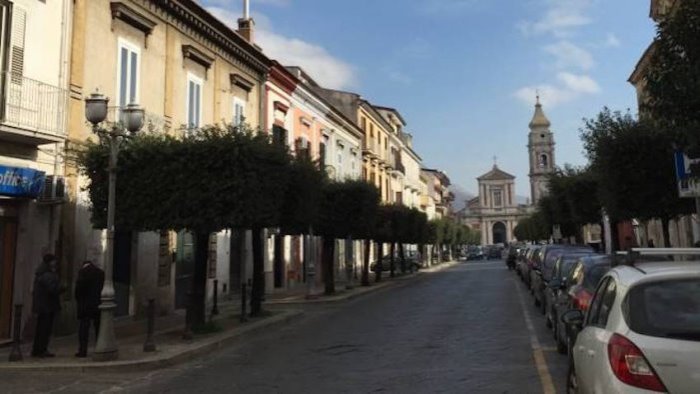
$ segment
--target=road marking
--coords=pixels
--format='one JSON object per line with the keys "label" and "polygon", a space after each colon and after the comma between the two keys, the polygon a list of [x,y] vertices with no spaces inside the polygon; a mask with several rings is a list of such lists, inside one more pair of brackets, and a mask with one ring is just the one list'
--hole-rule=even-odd
{"label": "road marking", "polygon": [[544,354],[545,349],[541,345],[538,338],[529,312],[522,291],[516,282],[515,285],[523,312],[527,328],[530,334],[530,339],[533,355],[542,386],[544,394],[556,394],[556,390],[553,383],[551,375],[548,369]]}

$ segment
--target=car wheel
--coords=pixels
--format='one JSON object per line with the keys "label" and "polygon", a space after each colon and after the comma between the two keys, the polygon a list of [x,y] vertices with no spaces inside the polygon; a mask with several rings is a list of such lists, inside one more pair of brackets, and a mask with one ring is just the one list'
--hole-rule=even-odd
{"label": "car wheel", "polygon": [[571,394],[575,394],[579,393],[578,381],[577,378],[574,365],[573,366],[573,362],[571,362],[569,366],[569,370],[567,376],[567,393]]}

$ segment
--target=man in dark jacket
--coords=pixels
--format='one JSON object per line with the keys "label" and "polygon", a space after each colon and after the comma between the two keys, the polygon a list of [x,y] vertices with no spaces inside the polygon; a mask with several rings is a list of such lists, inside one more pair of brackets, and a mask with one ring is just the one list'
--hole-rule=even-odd
{"label": "man in dark jacket", "polygon": [[105,276],[103,270],[96,266],[90,261],[86,261],[78,272],[75,288],[75,297],[77,305],[77,316],[79,320],[79,349],[75,356],[78,357],[86,357],[91,322],[94,326],[96,338],[99,332],[100,318],[100,312],[99,307]]}
{"label": "man in dark jacket", "polygon": [[54,354],[48,352],[48,345],[52,330],[55,315],[60,309],[60,301],[59,297],[61,290],[59,277],[56,271],[56,257],[50,253],[43,256],[43,262],[36,271],[34,280],[33,291],[33,312],[37,314],[37,322],[33,345],[32,356],[37,357],[54,357]]}

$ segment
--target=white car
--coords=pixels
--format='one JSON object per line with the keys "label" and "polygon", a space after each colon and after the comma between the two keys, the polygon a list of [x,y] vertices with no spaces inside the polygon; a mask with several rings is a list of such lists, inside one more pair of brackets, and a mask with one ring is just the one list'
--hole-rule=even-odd
{"label": "white car", "polygon": [[567,323],[583,325],[573,347],[567,387],[569,393],[646,393],[659,392],[700,394],[700,261],[690,262],[667,261],[663,262],[644,262],[614,267],[600,281],[585,318],[580,311],[572,310],[565,313],[562,317]]}

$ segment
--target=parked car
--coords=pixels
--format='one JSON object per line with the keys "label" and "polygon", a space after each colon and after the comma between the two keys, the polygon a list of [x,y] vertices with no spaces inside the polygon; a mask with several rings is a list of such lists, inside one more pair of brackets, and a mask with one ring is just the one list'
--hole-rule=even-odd
{"label": "parked car", "polygon": [[568,324],[584,326],[575,341],[567,381],[569,392],[592,393],[632,393],[663,392],[687,394],[697,393],[700,388],[699,362],[700,358],[700,261],[688,262],[668,262],[636,263],[632,266],[617,266],[607,273],[600,282],[586,314],[579,310],[568,311],[562,317]]}
{"label": "parked car", "polygon": [[525,245],[519,244],[512,244],[507,247],[504,252],[504,259],[509,269],[515,269],[516,262],[517,262],[520,251]]}
{"label": "parked car", "polygon": [[542,246],[540,245],[531,245],[528,249],[527,253],[525,255],[520,267],[521,276],[525,284],[530,288],[530,272],[533,261],[536,257],[536,255]]}
{"label": "parked car", "polygon": [[[552,272],[552,277],[545,288],[546,312],[546,325],[553,330],[555,341],[558,337],[558,310],[567,308],[568,303],[567,284],[570,279],[572,271],[578,261],[582,258],[591,255],[591,253],[578,253],[576,254],[563,254],[557,259]],[[566,344],[557,340],[557,351],[562,354],[566,352]]]}
{"label": "parked car", "polygon": [[540,255],[540,262],[534,271],[532,287],[533,291],[535,305],[539,306],[541,314],[545,314],[547,310],[545,291],[547,284],[551,279],[554,265],[558,258],[566,254],[594,253],[594,249],[588,246],[555,244],[551,245],[545,245],[542,249]]}
{"label": "parked car", "polygon": [[502,247],[494,245],[490,245],[486,253],[486,259],[488,260],[501,259],[502,255]]}
{"label": "parked car", "polygon": [[483,260],[484,258],[484,254],[483,250],[481,246],[472,246],[468,248],[467,255],[467,260]]}
{"label": "parked car", "polygon": [[527,271],[528,275],[528,279],[527,283],[529,288],[532,295],[534,295],[534,289],[533,284],[535,280],[535,276],[538,275],[538,271],[542,260],[542,256],[543,248],[547,245],[544,245],[535,250],[531,256],[528,260],[528,266]]}
{"label": "parked car", "polygon": [[[417,271],[421,268],[421,264],[418,260],[418,255],[414,252],[406,252],[405,256],[406,264],[406,270],[409,272],[413,272]],[[386,255],[382,257],[381,265],[374,262],[370,265],[370,269],[372,272],[376,272],[380,266],[383,273],[391,270],[391,259],[390,255]],[[395,271],[400,272],[401,268],[401,261],[398,253],[395,257]]]}
{"label": "parked car", "polygon": [[[593,295],[597,285],[600,280],[611,267],[613,258],[608,255],[588,255],[578,259],[571,271],[570,277],[566,280],[566,287],[561,301],[557,303],[555,314],[562,317],[568,310],[577,309],[583,313],[587,312]],[[554,328],[556,335],[555,339],[558,347],[561,346],[565,347],[568,354],[571,354],[571,349],[576,339],[580,327],[568,325],[559,317],[556,321],[557,325]]]}

